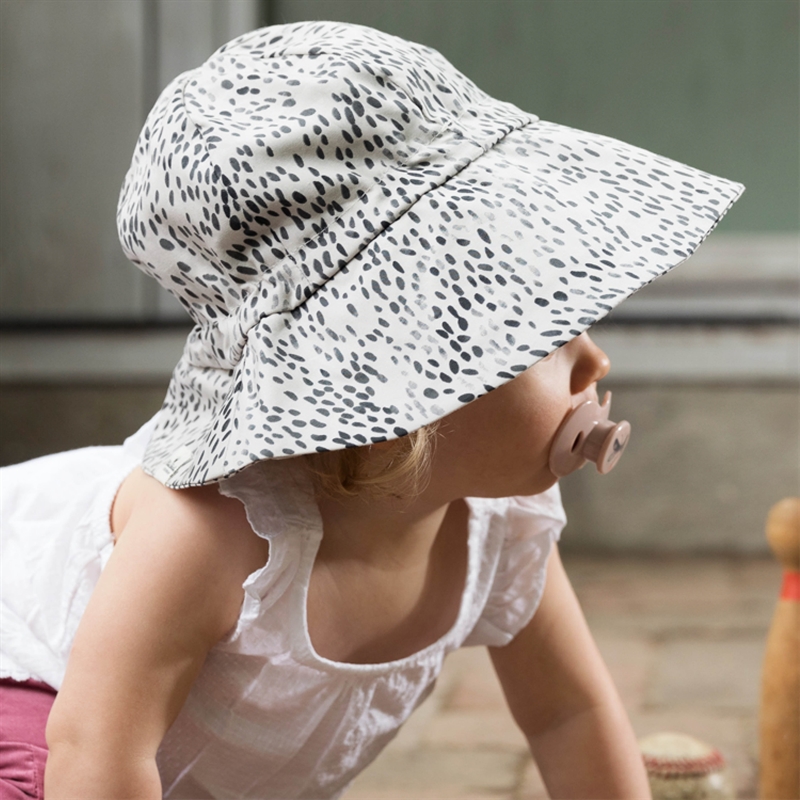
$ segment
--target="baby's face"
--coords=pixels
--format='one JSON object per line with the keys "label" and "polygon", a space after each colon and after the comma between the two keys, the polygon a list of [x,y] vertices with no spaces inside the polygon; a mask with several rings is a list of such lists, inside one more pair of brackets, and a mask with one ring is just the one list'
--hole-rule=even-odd
{"label": "baby's face", "polygon": [[555,434],[567,414],[576,406],[588,399],[597,400],[596,382],[609,373],[610,361],[585,332],[543,359],[511,381],[445,418],[440,429],[444,435],[437,446],[437,453],[453,472],[453,477],[471,487],[466,494],[473,496],[501,496],[535,494],[552,486],[556,480],[548,465],[550,451]]}

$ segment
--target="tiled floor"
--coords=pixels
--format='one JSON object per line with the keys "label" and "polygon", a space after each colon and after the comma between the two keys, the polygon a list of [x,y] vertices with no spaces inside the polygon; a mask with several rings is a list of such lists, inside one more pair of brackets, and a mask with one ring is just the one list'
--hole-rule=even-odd
{"label": "tiled floor", "polygon": [[[565,563],[596,639],[617,684],[638,736],[670,729],[687,733],[719,747],[728,761],[731,778],[741,798],[755,798],[757,777],[757,711],[763,646],[780,584],[780,567],[766,559],[661,558],[655,559],[565,557]],[[361,775],[345,796],[346,800],[489,800],[536,800],[547,796],[523,739],[511,719],[485,651],[473,648],[456,652],[448,660],[435,692],[370,768]]]}

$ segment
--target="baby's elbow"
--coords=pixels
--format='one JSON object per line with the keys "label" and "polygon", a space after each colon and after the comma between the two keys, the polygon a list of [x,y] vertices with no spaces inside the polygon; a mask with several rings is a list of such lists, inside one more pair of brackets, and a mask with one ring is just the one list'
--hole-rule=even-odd
{"label": "baby's elbow", "polygon": [[85,781],[88,771],[86,765],[95,759],[91,745],[91,738],[86,730],[82,728],[79,720],[66,713],[54,703],[45,730],[45,737],[48,749],[48,755],[45,772],[45,787],[47,800],[55,800],[62,797],[69,797],[76,787]]}
{"label": "baby's elbow", "polygon": [[88,725],[60,714],[50,715],[45,734],[49,751],[44,778],[46,800],[70,800],[77,798],[137,797],[145,800],[162,798],[162,788],[155,759],[135,753],[131,749],[100,735]]}
{"label": "baby's elbow", "polygon": [[61,752],[77,745],[81,738],[79,721],[72,715],[68,714],[57,696],[49,714],[45,730],[45,739],[51,758],[54,753]]}

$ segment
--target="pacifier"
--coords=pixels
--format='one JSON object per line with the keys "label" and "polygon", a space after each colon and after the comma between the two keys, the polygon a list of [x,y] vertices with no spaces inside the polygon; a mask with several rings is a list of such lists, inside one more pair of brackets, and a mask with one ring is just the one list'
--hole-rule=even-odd
{"label": "pacifier", "polygon": [[568,414],[555,435],[549,458],[549,467],[552,473],[558,477],[563,477],[584,466],[588,460],[593,461],[601,474],[606,474],[615,466],[622,454],[630,438],[631,426],[627,421],[616,423],[608,419],[610,410],[611,392],[606,392],[602,406],[593,400],[586,401],[575,408]]}

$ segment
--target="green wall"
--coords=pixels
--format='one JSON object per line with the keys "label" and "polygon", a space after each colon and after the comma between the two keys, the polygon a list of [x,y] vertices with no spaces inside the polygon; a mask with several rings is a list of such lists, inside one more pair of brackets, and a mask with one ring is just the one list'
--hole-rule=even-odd
{"label": "green wall", "polygon": [[748,190],[737,207],[722,223],[719,230],[773,232],[797,231],[800,218],[799,152],[800,88],[798,45],[798,2],[794,0],[266,0],[266,15],[272,24],[307,19],[345,20],[368,25],[435,47],[486,91],[549,120],[614,136],[692,165],[745,183]]}

